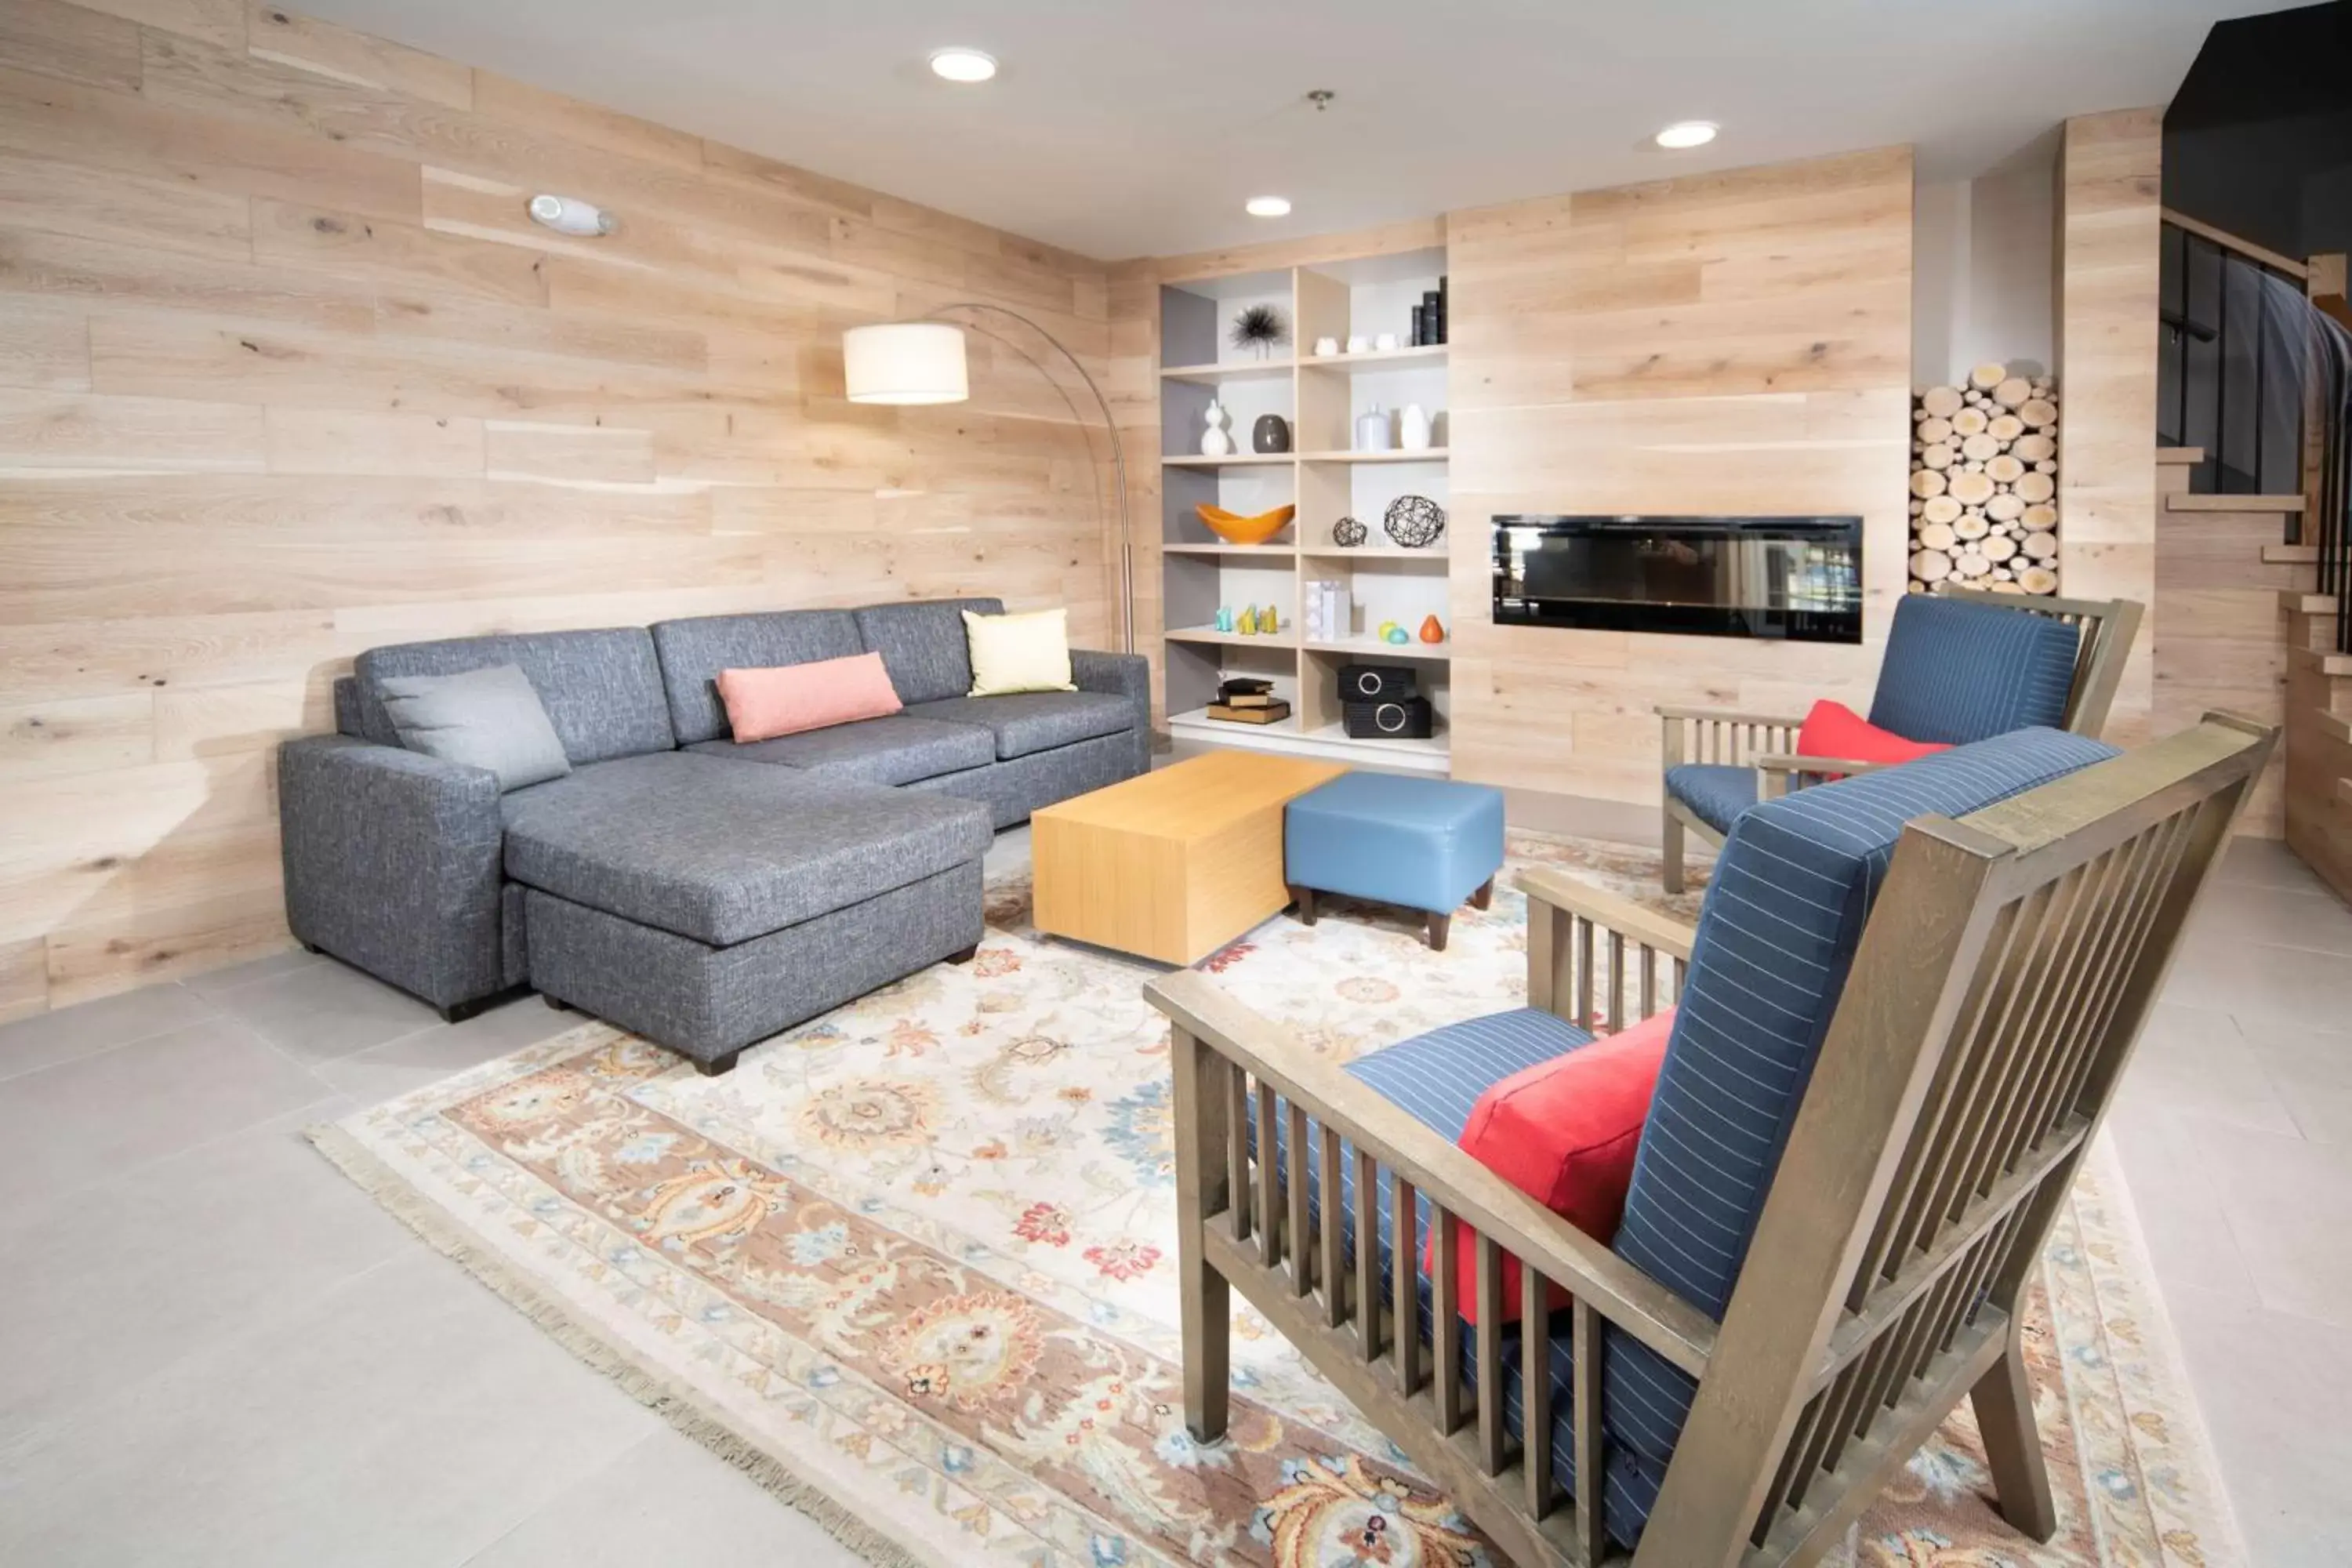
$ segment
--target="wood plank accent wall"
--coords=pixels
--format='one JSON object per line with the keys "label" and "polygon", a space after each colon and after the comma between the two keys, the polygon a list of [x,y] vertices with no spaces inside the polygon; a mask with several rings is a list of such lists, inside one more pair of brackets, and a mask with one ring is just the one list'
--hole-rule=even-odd
{"label": "wood plank accent wall", "polygon": [[[1832,695],[1866,707],[1893,605],[1905,590],[1911,333],[1913,163],[1907,149],[1890,149],[1459,212],[1450,216],[1454,773],[1455,777],[1619,802],[1655,804],[1660,793],[1660,701],[1801,712],[1814,698]],[[1865,519],[1865,645],[1831,647],[1494,626],[1487,518],[1512,512],[1855,513]]]}
{"label": "wood plank accent wall", "polygon": [[[1090,442],[1064,393],[1002,344],[974,337],[972,402],[939,410],[852,407],[841,398],[839,329],[978,297],[1034,315],[1099,369],[1110,347],[1107,269],[1054,248],[248,0],[9,0],[0,19],[0,1017],[239,959],[282,944],[271,749],[282,736],[328,728],[329,683],[368,645],[488,631],[642,623],[667,616],[979,592],[1072,609],[1076,640],[1104,647],[1115,631]],[[614,237],[569,240],[529,223],[524,201],[541,189],[596,200],[622,219]]]}
{"label": "wood plank accent wall", "polygon": [[2060,168],[2058,366],[2062,396],[2060,487],[2061,592],[2075,598],[2130,598],[2149,606],[2111,714],[2106,738],[2123,745],[2148,738],[2154,709],[2155,651],[2166,608],[2157,596],[2157,478],[2155,466],[2162,110],[2142,108],[2076,118],[2064,124]]}

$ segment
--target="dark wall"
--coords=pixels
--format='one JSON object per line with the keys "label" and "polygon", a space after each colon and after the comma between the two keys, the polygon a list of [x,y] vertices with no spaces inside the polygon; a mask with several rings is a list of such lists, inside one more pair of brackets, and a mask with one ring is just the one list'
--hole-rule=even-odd
{"label": "dark wall", "polygon": [[2282,253],[2297,258],[2352,247],[2352,0],[2221,23],[2214,27],[2165,116],[2164,205]]}

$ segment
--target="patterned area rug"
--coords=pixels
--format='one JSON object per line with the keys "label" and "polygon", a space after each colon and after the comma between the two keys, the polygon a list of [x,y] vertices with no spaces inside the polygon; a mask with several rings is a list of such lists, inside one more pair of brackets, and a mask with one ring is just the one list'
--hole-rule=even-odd
{"label": "patterned area rug", "polygon": [[[320,1148],[395,1214],[630,1392],[880,1563],[1483,1565],[1497,1556],[1393,1448],[1237,1299],[1232,1441],[1199,1448],[1181,1425],[1167,1031],[1139,994],[1154,967],[1037,938],[1023,878],[991,888],[988,939],[971,965],[935,968],[747,1053],[734,1074],[705,1080],[668,1052],[593,1024],[314,1132]],[[2095,1161],[2053,1235],[2026,1321],[2062,1528],[2046,1548],[2009,1532],[1988,1505],[1991,1487],[1964,1409],[1911,1464],[1839,1555],[1870,1568],[2216,1568],[2239,1557],[2117,1178]],[[1337,1061],[1524,995],[1525,900],[1501,887],[1491,911],[1457,914],[1449,952],[1431,954],[1400,916],[1341,903],[1312,931],[1279,918],[1207,962],[1223,984]],[[1586,842],[1515,837],[1512,850],[1686,917],[1697,900],[1660,898],[1649,855]]]}

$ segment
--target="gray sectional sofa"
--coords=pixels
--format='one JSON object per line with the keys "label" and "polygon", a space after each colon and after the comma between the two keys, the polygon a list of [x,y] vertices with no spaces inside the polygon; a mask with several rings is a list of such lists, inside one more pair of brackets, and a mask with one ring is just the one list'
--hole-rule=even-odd
{"label": "gray sectional sofa", "polygon": [[[525,986],[688,1054],[706,1072],[726,1071],[743,1047],[937,961],[968,957],[982,936],[981,859],[994,833],[1044,805],[1139,774],[1150,766],[1149,672],[1141,658],[1074,650],[1075,691],[973,699],[961,610],[1002,614],[1001,601],[972,599],[698,618],[634,628],[480,637],[373,648],[336,687],[337,733],[289,742],[279,757],[287,913],[294,936],[460,1017]],[[503,795],[495,773],[401,749],[375,683],[398,676],[450,674],[503,665],[520,667],[537,691],[573,771]],[[746,745],[732,741],[713,682],[722,668],[779,666],[877,651],[905,706],[904,713]]]}

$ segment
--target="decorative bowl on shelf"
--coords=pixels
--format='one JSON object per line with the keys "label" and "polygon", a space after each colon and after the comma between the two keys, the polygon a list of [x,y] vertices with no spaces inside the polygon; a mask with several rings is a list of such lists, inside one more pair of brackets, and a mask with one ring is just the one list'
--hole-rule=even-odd
{"label": "decorative bowl on shelf", "polygon": [[1290,522],[1296,512],[1296,505],[1285,505],[1254,516],[1244,517],[1205,503],[1196,503],[1195,509],[1204,524],[1223,541],[1235,545],[1255,545],[1265,542]]}

